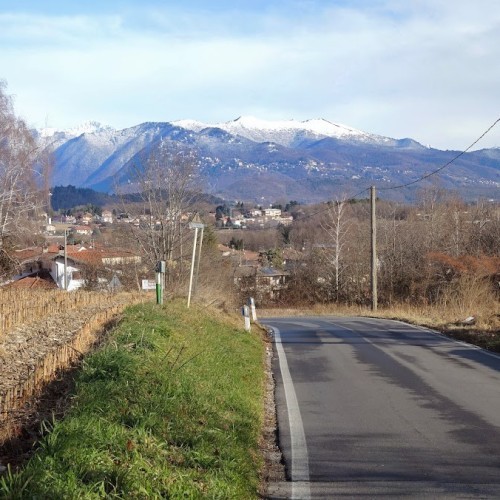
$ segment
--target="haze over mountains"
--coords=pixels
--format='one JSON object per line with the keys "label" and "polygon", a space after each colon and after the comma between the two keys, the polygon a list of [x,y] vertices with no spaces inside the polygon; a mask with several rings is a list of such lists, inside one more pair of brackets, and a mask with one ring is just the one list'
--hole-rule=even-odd
{"label": "haze over mountains", "polygon": [[[396,139],[368,133],[321,119],[298,121],[266,121],[251,117],[241,117],[233,121],[215,124],[207,124],[190,120],[167,122],[143,123],[127,129],[116,130],[92,121],[74,129],[63,131],[47,129],[37,132],[41,140],[55,149],[55,164],[51,185],[73,185],[77,187],[87,187],[104,192],[113,192],[117,185],[126,183],[132,165],[139,164],[145,149],[154,150],[162,141],[193,149],[196,153],[206,192],[228,199],[253,200],[261,204],[281,200],[296,200],[302,202],[315,202],[328,200],[345,193],[352,194],[373,184],[379,187],[389,187],[407,183],[440,167],[457,155],[457,151],[443,151],[426,147],[409,138]],[[466,153],[436,176],[408,188],[385,191],[383,197],[408,201],[413,199],[417,190],[431,183],[443,188],[457,191],[465,200],[472,200],[480,197],[500,199],[500,148],[492,148]]]}

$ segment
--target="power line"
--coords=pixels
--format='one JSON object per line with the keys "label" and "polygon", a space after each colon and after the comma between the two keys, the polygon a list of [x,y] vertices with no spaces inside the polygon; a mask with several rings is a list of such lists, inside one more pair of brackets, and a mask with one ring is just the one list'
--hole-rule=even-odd
{"label": "power line", "polygon": [[[383,191],[403,188],[417,183],[441,171],[466,153],[485,136],[500,122],[500,118],[499,118],[490,126],[472,143],[464,150],[462,151],[449,161],[433,171],[424,175],[417,179],[400,185],[388,187],[377,187],[377,191]],[[301,218],[297,220],[303,221],[313,217],[328,210],[329,206]],[[370,190],[370,186],[345,199],[347,200],[351,200],[364,193]],[[330,203],[330,201],[325,203]]]}
{"label": "power line", "polygon": [[484,132],[470,145],[449,161],[440,167],[433,171],[415,180],[400,185],[389,187],[378,187],[377,189],[380,191],[385,190],[383,191],[403,188],[415,184],[439,172],[454,162],[459,158],[466,153],[486,135],[500,122],[500,118],[499,118]]}

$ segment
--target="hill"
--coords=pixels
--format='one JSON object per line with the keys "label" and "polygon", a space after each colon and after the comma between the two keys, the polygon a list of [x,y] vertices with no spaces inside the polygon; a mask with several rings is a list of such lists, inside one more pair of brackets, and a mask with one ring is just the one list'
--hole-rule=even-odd
{"label": "hill", "polygon": [[[371,134],[320,119],[302,122],[290,121],[271,122],[249,117],[241,117],[234,121],[212,125],[188,120],[173,122],[148,122],[123,130],[114,130],[97,124],[77,131],[40,133],[45,145],[54,147],[55,164],[52,185],[73,185],[111,194],[129,181],[132,166],[140,163],[145,151],[154,151],[161,142],[195,150],[206,191],[224,199],[251,199],[260,203],[274,202],[278,199],[295,199],[301,202],[317,202],[330,199],[344,191],[351,193],[373,184],[379,187],[390,187],[410,182],[444,165],[457,155],[457,151],[444,151],[426,147],[409,138],[397,139]],[[466,153],[440,173],[438,182],[442,188],[454,190],[468,201],[481,197],[499,199],[500,175],[500,148],[493,148]],[[386,192],[390,196],[408,201],[414,197],[417,187],[403,191]],[[437,180],[433,179],[419,184],[418,189]]]}

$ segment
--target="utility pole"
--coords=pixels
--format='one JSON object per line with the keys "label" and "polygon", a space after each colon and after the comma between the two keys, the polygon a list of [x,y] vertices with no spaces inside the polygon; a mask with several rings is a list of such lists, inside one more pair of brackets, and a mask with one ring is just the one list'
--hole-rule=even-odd
{"label": "utility pole", "polygon": [[375,186],[371,186],[370,190],[371,210],[371,290],[372,300],[371,309],[375,312],[377,309],[378,304],[377,287],[377,253],[376,230],[376,193]]}

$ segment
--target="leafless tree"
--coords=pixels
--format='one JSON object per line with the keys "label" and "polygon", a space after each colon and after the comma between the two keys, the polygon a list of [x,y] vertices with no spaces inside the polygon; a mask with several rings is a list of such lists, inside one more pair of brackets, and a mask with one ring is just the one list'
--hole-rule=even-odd
{"label": "leafless tree", "polygon": [[27,227],[26,222],[27,216],[33,214],[39,202],[35,168],[38,150],[36,141],[25,123],[15,115],[11,97],[5,93],[6,84],[0,81],[0,249],[4,254],[7,240],[17,236]]}
{"label": "leafless tree", "polygon": [[182,149],[167,142],[162,142],[153,150],[144,154],[141,163],[135,165],[131,177],[131,184],[141,200],[131,208],[129,215],[132,220],[130,224],[136,241],[142,249],[142,253],[152,267],[159,261],[167,261],[167,283],[172,281],[174,275],[182,275],[184,258],[189,255],[186,246],[190,244],[186,216],[198,192],[197,181],[198,180],[196,157],[192,150]]}
{"label": "leafless tree", "polygon": [[340,281],[342,270],[342,259],[347,241],[347,232],[349,225],[349,221],[346,217],[347,196],[343,196],[341,199],[330,203],[326,211],[326,215],[322,223],[322,227],[326,233],[328,239],[330,243],[330,251],[328,252],[330,268],[333,266],[334,280],[334,287],[336,300],[338,300],[340,291]]}

